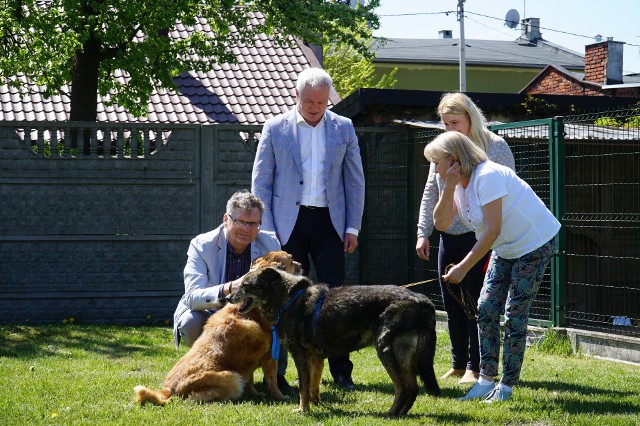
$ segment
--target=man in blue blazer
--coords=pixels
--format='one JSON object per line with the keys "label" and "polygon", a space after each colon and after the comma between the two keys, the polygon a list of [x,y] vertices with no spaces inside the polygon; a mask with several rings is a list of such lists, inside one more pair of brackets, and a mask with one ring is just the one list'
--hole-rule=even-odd
{"label": "man in blue blazer", "polygon": [[[268,252],[282,249],[281,245],[273,232],[262,229],[261,222],[264,211],[264,205],[259,198],[245,190],[237,191],[228,201],[222,224],[212,231],[199,235],[192,239],[187,253],[188,257],[184,272],[185,292],[178,304],[174,316],[174,337],[177,348],[180,342],[190,347],[201,334],[206,321],[220,306],[220,300],[240,284],[242,276],[248,272],[252,261]],[[283,393],[291,394],[293,390],[286,381],[285,376],[287,365],[286,353],[280,359],[278,365],[278,386]]]}
{"label": "man in blue blazer", "polygon": [[[353,253],[357,247],[364,206],[365,186],[363,168],[357,139],[352,121],[327,110],[330,92],[333,88],[331,77],[322,69],[310,68],[299,73],[296,87],[297,105],[295,109],[268,120],[264,125],[252,172],[252,192],[264,202],[263,229],[274,230],[284,250],[300,263],[308,275],[310,268],[310,255],[320,282],[333,286],[343,285],[345,277],[345,253]],[[347,355],[329,358],[330,371],[338,386],[348,390],[355,389],[351,376],[353,365]]]}

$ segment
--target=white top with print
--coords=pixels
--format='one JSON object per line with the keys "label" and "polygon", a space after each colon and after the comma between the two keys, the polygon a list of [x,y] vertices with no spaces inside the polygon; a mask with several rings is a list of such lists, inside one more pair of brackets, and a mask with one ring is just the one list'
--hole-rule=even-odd
{"label": "white top with print", "polygon": [[[418,237],[428,237],[432,234],[434,227],[433,212],[442,191],[443,186],[443,182],[439,175],[435,172],[435,164],[431,163],[428,176],[420,206],[417,234]],[[510,168],[515,171],[515,161],[512,152],[504,139],[490,131],[491,140],[488,147],[487,155],[490,160]],[[471,231],[460,219],[458,214],[454,219],[451,225],[446,231],[447,234],[454,235],[460,235]]]}
{"label": "white top with print", "polygon": [[465,189],[461,184],[456,185],[454,196],[455,203],[462,221],[471,229],[475,231],[476,239],[480,239],[482,235],[486,230],[483,214],[482,207],[497,199],[502,198],[502,222],[500,234],[491,247],[498,256],[508,259],[518,258],[540,247],[554,237],[560,229],[560,224],[543,202],[526,182],[518,177],[513,170],[488,160],[477,165],[472,172],[469,183]]}

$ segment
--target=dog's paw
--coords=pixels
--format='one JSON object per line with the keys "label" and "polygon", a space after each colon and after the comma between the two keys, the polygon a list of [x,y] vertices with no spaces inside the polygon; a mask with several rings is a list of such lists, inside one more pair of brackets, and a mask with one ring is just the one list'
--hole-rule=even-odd
{"label": "dog's paw", "polygon": [[293,410],[294,413],[298,413],[303,414],[309,413],[311,410],[309,405],[305,406],[300,405],[299,407]]}

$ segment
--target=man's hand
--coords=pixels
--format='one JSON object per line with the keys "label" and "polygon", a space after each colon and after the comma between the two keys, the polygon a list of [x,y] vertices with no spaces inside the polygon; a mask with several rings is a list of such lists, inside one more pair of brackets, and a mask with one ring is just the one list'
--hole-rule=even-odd
{"label": "man's hand", "polygon": [[236,290],[240,285],[244,276],[244,275],[235,280],[228,282],[230,283],[225,284],[223,292],[225,296]]}
{"label": "man's hand", "polygon": [[355,251],[358,245],[358,238],[356,235],[349,233],[345,233],[344,244],[344,252],[351,254]]}
{"label": "man's hand", "polygon": [[425,237],[418,237],[416,245],[416,250],[418,257],[424,260],[429,260],[429,256],[430,246],[429,239]]}

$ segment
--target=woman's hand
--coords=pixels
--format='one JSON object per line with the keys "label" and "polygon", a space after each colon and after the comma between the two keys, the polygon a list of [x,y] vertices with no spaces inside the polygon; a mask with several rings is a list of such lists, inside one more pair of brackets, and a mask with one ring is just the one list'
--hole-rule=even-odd
{"label": "woman's hand", "polygon": [[457,161],[453,161],[445,172],[445,185],[450,185],[454,187],[459,183],[461,179],[461,173],[460,175],[461,168],[461,164]]}
{"label": "woman's hand", "polygon": [[429,260],[429,256],[430,246],[429,239],[425,237],[418,237],[416,245],[416,251],[419,258],[425,260]]}
{"label": "woman's hand", "polygon": [[442,277],[445,282],[449,282],[453,284],[458,284],[465,278],[467,271],[458,265],[452,265],[451,267],[446,269],[445,273]]}

